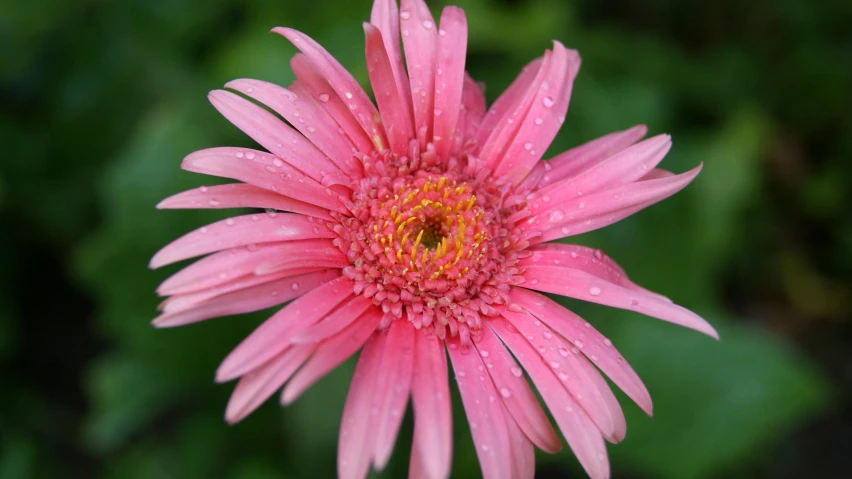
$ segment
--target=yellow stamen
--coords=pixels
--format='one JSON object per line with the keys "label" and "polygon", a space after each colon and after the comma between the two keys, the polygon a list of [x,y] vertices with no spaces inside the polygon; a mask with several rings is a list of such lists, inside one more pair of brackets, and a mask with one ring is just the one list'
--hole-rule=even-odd
{"label": "yellow stamen", "polygon": [[[424,230],[421,229],[417,236],[415,240],[415,243],[411,251],[410,256],[413,261],[414,258],[417,250],[422,238]],[[425,262],[425,257],[424,260]]]}

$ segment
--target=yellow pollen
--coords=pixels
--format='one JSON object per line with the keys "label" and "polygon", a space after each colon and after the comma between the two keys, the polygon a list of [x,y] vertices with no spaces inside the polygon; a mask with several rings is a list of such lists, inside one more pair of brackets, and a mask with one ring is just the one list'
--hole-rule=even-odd
{"label": "yellow pollen", "polygon": [[[423,234],[424,230],[421,229],[418,234],[415,240],[415,242],[410,254],[411,259],[413,260],[416,254],[416,252],[421,241]],[[425,261],[425,255],[426,251],[424,251],[424,257],[423,261]]]}

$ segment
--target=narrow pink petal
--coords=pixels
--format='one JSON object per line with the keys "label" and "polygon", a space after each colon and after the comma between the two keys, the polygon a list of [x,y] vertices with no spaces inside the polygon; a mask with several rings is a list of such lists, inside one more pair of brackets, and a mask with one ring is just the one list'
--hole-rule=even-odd
{"label": "narrow pink petal", "polygon": [[419,445],[417,441],[417,430],[415,425],[414,439],[412,444],[409,467],[409,479],[446,479],[448,476],[448,471],[446,474],[439,476],[429,476],[424,459],[421,457]]}
{"label": "narrow pink petal", "polygon": [[387,145],[383,130],[376,120],[379,116],[375,107],[357,81],[320,45],[307,35],[292,29],[284,27],[276,27],[272,31],[283,36],[292,42],[295,47],[302,51],[318,71],[328,82],[334,91],[349,108],[378,151],[385,149]]}
{"label": "narrow pink petal", "polygon": [[512,477],[516,479],[533,479],[535,474],[535,451],[533,445],[509,413],[505,411],[504,420],[506,421],[511,447],[513,472]]}
{"label": "narrow pink petal", "polygon": [[434,335],[415,334],[414,345],[415,349],[414,360],[414,367],[411,390],[414,414],[414,451],[411,456],[418,456],[423,467],[424,477],[432,479],[446,479],[450,472],[453,439],[452,428],[452,412],[451,408],[446,355],[443,342]]}
{"label": "narrow pink petal", "polygon": [[415,331],[412,324],[405,320],[394,320],[390,326],[380,369],[381,383],[377,389],[377,393],[374,399],[379,399],[378,412],[378,423],[375,429],[376,439],[376,447],[374,455],[374,465],[377,471],[384,469],[391,455],[404,414],[408,400],[412,378],[414,351],[414,335],[423,333]]}
{"label": "narrow pink petal", "polygon": [[290,87],[295,90],[303,88],[311,94],[334,119],[348,138],[355,146],[358,151],[366,153],[372,151],[374,146],[370,138],[341,98],[335,92],[328,82],[311,62],[305,54],[299,52],[291,58],[290,66],[298,80]]}
{"label": "narrow pink petal", "polygon": [[314,349],[312,345],[295,346],[282,353],[277,357],[241,378],[233,392],[227,406],[225,416],[227,422],[233,424],[241,420],[252,412],[280,388],[308,357]]}
{"label": "narrow pink petal", "polygon": [[293,212],[330,220],[331,218],[326,209],[272,192],[249,184],[239,183],[196,188],[176,194],[163,200],[157,205],[157,209],[196,209],[253,208],[262,208]]}
{"label": "narrow pink petal", "polygon": [[[280,277],[331,268],[342,269],[350,263],[345,256],[328,239],[320,239],[264,244],[256,247],[252,246],[229,249],[198,260],[167,279],[157,290],[160,295],[186,295],[198,293],[205,294],[209,292],[232,287],[232,283],[246,281],[253,276],[262,282],[265,278]],[[258,269],[270,264],[274,266],[269,274],[258,273]]]}
{"label": "narrow pink petal", "polygon": [[352,295],[354,284],[348,278],[340,277],[319,286],[296,299],[265,321],[248,336],[223,360],[216,373],[216,382],[225,382],[240,376],[256,368],[290,346],[290,335],[318,321]]}
{"label": "narrow pink petal", "polygon": [[204,301],[221,295],[256,286],[263,283],[275,281],[280,279],[326,268],[314,268],[316,269],[300,270],[293,273],[293,270],[283,271],[274,274],[261,276],[246,275],[220,284],[213,287],[190,293],[171,296],[160,304],[158,308],[163,314],[170,314],[189,309]]}
{"label": "narrow pink petal", "polygon": [[400,43],[400,19],[396,0],[376,0],[371,11],[370,23],[378,28],[384,41],[384,46],[390,60],[397,89],[403,97],[403,103],[409,123],[413,128],[413,115],[411,101],[410,83],[406,73]]}
{"label": "narrow pink petal", "polygon": [[[360,171],[352,160],[354,146],[345,135],[338,133],[338,124],[321,105],[318,101],[311,97],[309,92],[297,84],[292,90],[267,82],[250,79],[238,79],[227,83],[225,87],[241,92],[267,106],[280,115],[302,134],[325,155],[316,166],[329,173],[335,168],[339,169],[351,178],[361,178]],[[319,155],[312,155],[313,159]]]}
{"label": "narrow pink petal", "polygon": [[424,0],[401,0],[400,23],[402,38],[408,69],[414,116],[415,132],[420,142],[421,149],[426,148],[426,143],[432,140],[433,113],[434,105],[436,52],[438,40],[435,22]]}
{"label": "narrow pink petal", "polygon": [[480,125],[475,138],[479,148],[474,152],[480,156],[483,147],[494,130],[499,126],[505,125],[511,118],[512,109],[517,105],[526,94],[542,67],[543,63],[543,57],[535,59],[524,67],[510,86],[499,96],[486,113]]}
{"label": "narrow pink petal", "polygon": [[542,167],[547,167],[548,173],[537,186],[543,187],[571,177],[592,166],[616,154],[634,144],[646,135],[648,128],[644,125],[638,125],[629,129],[609,134],[568,150],[543,163]]}
{"label": "narrow pink petal", "polygon": [[667,178],[643,181],[627,184],[587,196],[578,196],[571,200],[555,205],[547,195],[530,202],[529,208],[535,212],[535,216],[526,221],[542,232],[542,242],[571,235],[575,235],[606,226],[650,205],[665,199],[681,190],[697,176],[701,169],[701,165],[685,173]]}
{"label": "narrow pink petal", "polygon": [[580,343],[585,346],[580,350],[643,410],[650,416],[653,411],[652,401],[649,392],[637,374],[608,339],[577,315],[543,295],[521,288],[513,288],[511,295],[512,301],[519,304],[537,318],[550,326],[556,332],[574,344]]}
{"label": "narrow pink petal", "polygon": [[365,343],[356,366],[345,403],[338,442],[338,458],[337,465],[339,479],[362,479],[366,477],[372,457],[376,439],[374,432],[370,430],[373,416],[371,410],[373,396],[376,392],[376,385],[380,378],[378,373],[383,351],[383,344],[386,339],[386,334],[375,333]]}
{"label": "narrow pink petal", "polygon": [[185,158],[181,166],[184,170],[210,175],[234,179],[320,207],[345,213],[347,211],[331,190],[323,186],[273,155],[265,152],[243,148],[221,147],[196,151]]}
{"label": "narrow pink petal", "polygon": [[346,328],[336,335],[320,343],[315,354],[311,358],[309,362],[295,375],[282,392],[281,401],[282,405],[289,405],[318,380],[330,371],[342,363],[359,349],[378,326],[383,316],[382,312],[377,308],[371,308]]}
{"label": "narrow pink petal", "polygon": [[372,306],[372,299],[362,295],[358,295],[318,322],[308,327],[296,334],[290,339],[291,343],[296,344],[314,343],[319,342],[339,332],[358,319],[365,311]]}
{"label": "narrow pink petal", "polygon": [[326,186],[337,185],[349,186],[350,180],[344,173],[308,140],[274,115],[263,108],[231,92],[223,90],[213,90],[208,95],[208,99],[223,116],[245,133],[281,160],[302,172],[316,181]]}
{"label": "narrow pink petal", "polygon": [[460,122],[455,135],[460,138],[460,144],[474,138],[484,119],[486,112],[486,101],[484,93],[479,85],[469,75],[465,74],[461,103],[465,116],[463,122]]}
{"label": "narrow pink petal", "polygon": [[149,267],[156,268],[186,259],[225,249],[254,244],[308,239],[331,238],[336,235],[322,222],[299,214],[279,213],[266,214],[260,213],[229,218],[200,228],[179,238],[163,248],[152,257]]}
{"label": "narrow pink petal", "polygon": [[568,50],[559,42],[555,41],[550,60],[549,68],[543,78],[527,112],[523,113],[518,122],[517,133],[507,148],[494,172],[495,177],[508,176],[515,185],[525,178],[542,156],[560,129],[567,111],[574,80],[580,68],[580,58],[575,50]]}
{"label": "narrow pink petal", "polygon": [[561,295],[618,308],[634,311],[698,331],[718,339],[718,335],[711,325],[694,313],[682,307],[650,294],[625,288],[583,271],[567,267],[534,265],[527,267],[524,276],[526,280],[523,287],[544,292]]}
{"label": "narrow pink petal", "polygon": [[511,416],[526,436],[539,448],[550,453],[558,452],[562,446],[546,415],[539,404],[537,399],[524,378],[522,372],[498,338],[490,329],[484,328],[479,339],[474,343],[481,356],[494,383],[501,396],[506,407]]}
{"label": "narrow pink petal", "polygon": [[512,450],[506,422],[502,420],[505,409],[499,395],[491,381],[480,380],[483,374],[484,365],[479,355],[469,347],[464,349],[457,342],[448,344],[449,355],[453,365],[459,390],[469,424],[484,479],[512,478]]}
{"label": "narrow pink petal", "polygon": [[544,187],[531,195],[530,201],[536,204],[542,204],[536,200],[548,195],[552,204],[561,204],[577,198],[582,195],[588,195],[638,181],[659,163],[665,156],[671,147],[671,139],[669,135],[658,135],[635,144],[608,158],[599,162],[593,166],[567,180]]}
{"label": "narrow pink petal", "polygon": [[528,249],[533,254],[518,261],[518,266],[525,267],[536,265],[549,266],[560,266],[578,269],[623,287],[650,294],[664,300],[669,301],[666,297],[645,289],[631,281],[624,270],[613,260],[601,250],[578,245],[555,243],[547,243],[533,246]]}
{"label": "narrow pink petal", "polygon": [[310,290],[339,276],[341,271],[330,269],[285,278],[215,297],[207,301],[198,304],[196,308],[171,314],[164,314],[155,319],[152,323],[157,327],[173,327],[192,323],[215,317],[228,316],[261,310],[283,303],[301,295]]}
{"label": "narrow pink petal", "polygon": [[444,8],[441,16],[436,57],[434,110],[433,139],[437,153],[441,158],[446,160],[451,148],[458,121],[465,75],[465,62],[467,47],[467,21],[463,10],[454,6],[449,6]]}
{"label": "narrow pink petal", "polygon": [[546,50],[540,67],[532,81],[524,91],[520,92],[513,98],[513,102],[483,144],[479,156],[486,161],[488,167],[492,170],[496,169],[502,160],[507,149],[512,143],[536,96],[541,89],[545,79],[553,70],[553,54],[552,50]]}
{"label": "narrow pink petal", "polygon": [[607,458],[605,444],[598,428],[565,389],[555,374],[520,333],[505,321],[494,318],[487,323],[498,335],[528,372],[552,414],[569,445],[591,479],[609,479],[609,464]]}
{"label": "narrow pink petal", "polygon": [[407,107],[409,99],[407,92],[400,91],[394,75],[392,65],[385,48],[385,43],[378,28],[368,23],[364,23],[365,39],[365,52],[369,76],[378,105],[383,125],[392,151],[399,156],[404,156],[408,153],[409,141],[414,138],[412,119]]}
{"label": "narrow pink petal", "polygon": [[626,422],[620,406],[605,380],[580,352],[585,343],[569,344],[538,319],[525,312],[516,312],[506,310],[501,312],[504,318],[517,329],[538,352],[544,361],[557,376],[565,388],[595,423],[606,438],[613,442],[619,442],[626,435]]}
{"label": "narrow pink petal", "polygon": [[649,174],[642,177],[640,181],[644,181],[674,176],[674,173],[660,168],[656,168],[647,173]]}

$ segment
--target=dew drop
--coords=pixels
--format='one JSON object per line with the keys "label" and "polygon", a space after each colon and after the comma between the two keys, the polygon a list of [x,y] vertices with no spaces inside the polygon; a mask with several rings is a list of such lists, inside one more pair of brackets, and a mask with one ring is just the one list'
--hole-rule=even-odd
{"label": "dew drop", "polygon": [[543,119],[540,117],[536,117],[534,120],[534,124],[536,125],[540,125],[543,123]]}
{"label": "dew drop", "polygon": [[547,108],[549,108],[553,106],[554,102],[552,98],[548,96],[545,96],[542,101],[543,105]]}
{"label": "dew drop", "polygon": [[549,330],[545,330],[543,333],[543,337],[548,340],[552,338],[553,336],[553,335]]}
{"label": "dew drop", "polygon": [[559,379],[562,381],[566,381],[569,379],[569,375],[568,374],[564,372],[560,372],[558,375]]}
{"label": "dew drop", "polygon": [[581,340],[578,339],[574,341],[575,346],[580,349],[582,349],[584,348],[584,344],[582,340]]}
{"label": "dew drop", "polygon": [[215,207],[219,205],[220,203],[218,200],[214,199],[210,199],[209,202],[208,202],[211,207]]}
{"label": "dew drop", "polygon": [[560,366],[559,362],[555,361],[552,361],[548,364],[554,369],[558,369]]}
{"label": "dew drop", "polygon": [[480,354],[483,358],[487,358],[489,356],[489,352],[486,350],[482,350],[481,349]]}
{"label": "dew drop", "polygon": [[512,374],[516,377],[521,377],[523,373],[523,372],[519,367],[515,366],[514,366],[510,368]]}
{"label": "dew drop", "polygon": [[202,186],[199,188],[200,192],[205,193],[208,191],[208,187],[204,186]]}
{"label": "dew drop", "polygon": [[598,287],[591,287],[589,290],[589,294],[593,296],[599,296],[601,293],[601,289]]}
{"label": "dew drop", "polygon": [[564,218],[564,212],[561,210],[556,210],[552,211],[549,216],[549,218],[550,222],[554,223],[562,221]]}
{"label": "dew drop", "polygon": [[528,151],[532,149],[533,145],[531,142],[526,142],[523,146],[525,150],[529,150]]}
{"label": "dew drop", "polygon": [[272,163],[275,167],[279,167],[283,166],[283,162],[282,160],[278,158],[274,158],[272,161]]}
{"label": "dew drop", "polygon": [[428,20],[424,20],[422,24],[425,29],[431,29],[433,25],[432,21]]}
{"label": "dew drop", "polygon": [[507,398],[511,397],[511,391],[507,388],[504,387],[500,389],[500,391],[501,395],[505,398]]}
{"label": "dew drop", "polygon": [[298,291],[300,287],[300,286],[298,283],[294,282],[293,284],[292,282],[291,289],[293,291]]}
{"label": "dew drop", "polygon": [[612,341],[608,338],[604,340],[604,345],[608,347],[611,347],[612,345]]}
{"label": "dew drop", "polygon": [[563,357],[567,357],[569,354],[569,352],[567,348],[563,347],[559,347],[558,350],[559,354]]}
{"label": "dew drop", "polygon": [[238,158],[243,158],[244,156],[245,155],[241,152],[237,152],[235,156]]}
{"label": "dew drop", "polygon": [[441,36],[445,36],[447,32],[443,29],[439,29],[439,35]]}
{"label": "dew drop", "polygon": [[548,195],[544,195],[542,198],[542,201],[546,203],[550,202],[551,200],[551,199]]}
{"label": "dew drop", "polygon": [[410,11],[406,10],[402,10],[400,13],[400,18],[404,20],[408,20],[410,17]]}

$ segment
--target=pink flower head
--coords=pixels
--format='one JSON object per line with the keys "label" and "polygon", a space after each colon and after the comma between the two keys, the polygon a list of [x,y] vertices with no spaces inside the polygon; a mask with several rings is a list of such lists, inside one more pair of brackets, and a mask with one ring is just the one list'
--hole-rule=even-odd
{"label": "pink flower head", "polygon": [[185,170],[234,179],[238,183],[194,189],[163,200],[159,208],[265,208],[266,212],[234,217],[201,228],[169,244],[152,258],[152,267],[210,254],[167,279],[157,291],[166,298],[155,326],[169,327],[286,304],[236,347],[217,370],[217,381],[239,380],[226,410],[228,422],[240,421],[280,388],[282,404],[289,404],[321,377],[361,349],[343,414],[338,451],[338,471],[341,478],[364,478],[371,466],[382,470],[389,458],[410,396],[414,410],[414,440],[410,465],[411,477],[444,478],[450,473],[452,442],[447,351],[451,362],[485,478],[533,478],[533,445],[553,454],[563,446],[523,373],[527,372],[578,460],[593,479],[610,476],[604,440],[615,443],[624,438],[626,426],[622,411],[599,369],[650,415],[652,407],[648,390],[610,341],[583,320],[541,293],[551,293],[642,313],[717,337],[714,329],[697,315],[631,282],[621,268],[599,250],[551,241],[605,227],[681,190],[699,173],[700,167],[679,175],[655,168],[672,146],[668,134],[643,140],[644,125],[614,133],[540,161],[564,120],[580,58],[558,42],[529,64],[489,109],[481,89],[465,71],[467,24],[463,10],[447,6],[437,23],[422,0],[376,0],[369,23],[364,23],[368,72],[378,107],[345,69],[312,38],[288,28],[274,28],[301,51],[290,60],[297,79],[288,89],[258,80],[236,79],[208,96],[214,108],[268,151],[223,147],[193,152],[181,164]]}

